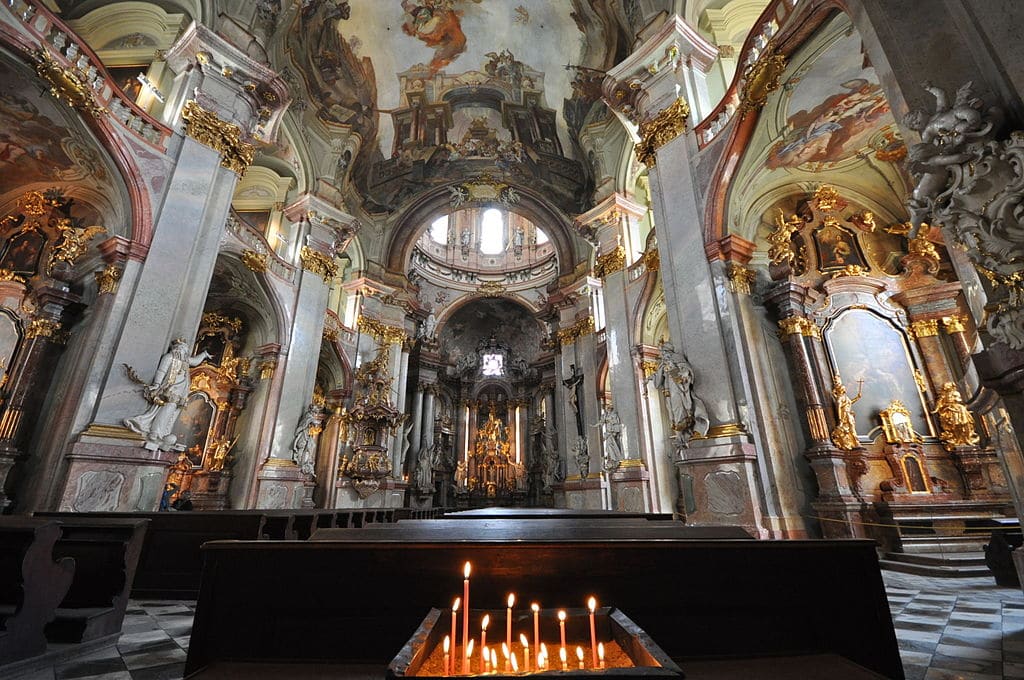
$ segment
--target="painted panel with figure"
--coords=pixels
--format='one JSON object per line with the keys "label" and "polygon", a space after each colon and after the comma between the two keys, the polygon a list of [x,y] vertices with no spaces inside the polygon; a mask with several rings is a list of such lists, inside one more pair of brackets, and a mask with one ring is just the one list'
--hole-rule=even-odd
{"label": "painted panel with figure", "polygon": [[177,444],[184,446],[193,467],[201,466],[211,426],[214,421],[216,407],[203,393],[193,392],[188,398],[173,431],[177,436]]}
{"label": "painted panel with figure", "polygon": [[879,412],[888,407],[893,400],[900,400],[907,406],[915,432],[926,434],[931,433],[918,387],[914,377],[909,349],[904,334],[887,321],[866,310],[852,310],[842,314],[826,329],[825,338],[833,368],[841,377],[851,397],[861,391],[861,399],[854,404],[858,435],[864,435],[880,425]]}

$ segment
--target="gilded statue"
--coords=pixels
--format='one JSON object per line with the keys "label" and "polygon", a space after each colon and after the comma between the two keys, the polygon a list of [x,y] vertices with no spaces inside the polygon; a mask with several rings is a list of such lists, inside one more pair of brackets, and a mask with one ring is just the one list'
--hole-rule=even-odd
{"label": "gilded statue", "polygon": [[980,438],[975,429],[974,417],[963,403],[962,396],[954,383],[946,382],[941,388],[933,412],[939,416],[941,433],[940,438],[943,442],[946,449],[950,450],[958,446],[971,446],[977,444]]}
{"label": "gilded statue", "polygon": [[213,442],[212,449],[212,453],[208,469],[211,471],[222,471],[231,458],[229,454],[231,450],[237,441],[237,436],[233,440],[226,436]]}
{"label": "gilded statue", "polygon": [[838,448],[847,451],[854,450],[860,447],[856,431],[856,424],[853,406],[862,396],[863,380],[858,381],[858,394],[854,397],[849,397],[839,375],[835,375],[834,380],[834,386],[832,392],[836,407],[837,423],[831,434],[833,442]]}

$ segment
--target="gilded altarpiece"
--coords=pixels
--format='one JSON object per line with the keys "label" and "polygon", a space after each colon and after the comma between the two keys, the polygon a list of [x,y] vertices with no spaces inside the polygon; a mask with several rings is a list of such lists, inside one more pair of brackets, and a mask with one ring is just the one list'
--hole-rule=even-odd
{"label": "gilded altarpiece", "polygon": [[852,203],[831,186],[821,185],[812,196],[801,196],[774,210],[772,232],[768,235],[771,276],[776,283],[765,299],[778,314],[779,335],[795,376],[809,445],[804,453],[817,480],[817,494],[811,504],[827,537],[872,536],[895,548],[908,527],[936,534],[962,530],[969,519],[1001,516],[1012,511],[1007,486],[995,466],[994,453],[984,440],[965,447],[944,446],[942,427],[937,417],[939,387],[951,381],[970,394],[968,358],[956,348],[966,341],[961,317],[962,294],[936,232],[909,239],[906,224],[885,225],[882,218]]}
{"label": "gilded altarpiece", "polygon": [[215,311],[204,314],[197,337],[194,353],[207,351],[211,358],[191,370],[190,392],[174,429],[178,443],[185,447],[170,470],[167,484],[171,503],[187,491],[195,509],[213,510],[226,508],[237,441],[237,422],[253,389],[250,360],[236,355],[244,340],[243,322],[237,318]]}
{"label": "gilded altarpiece", "polygon": [[35,461],[27,459],[29,440],[52,381],[55,369],[69,337],[69,329],[84,307],[84,284],[75,268],[76,262],[88,251],[91,240],[107,232],[103,226],[89,224],[80,216],[86,212],[58,189],[28,192],[20,197],[13,212],[0,219],[0,512],[11,503],[8,475],[17,464],[22,470],[18,478],[44,473],[33,469]]}

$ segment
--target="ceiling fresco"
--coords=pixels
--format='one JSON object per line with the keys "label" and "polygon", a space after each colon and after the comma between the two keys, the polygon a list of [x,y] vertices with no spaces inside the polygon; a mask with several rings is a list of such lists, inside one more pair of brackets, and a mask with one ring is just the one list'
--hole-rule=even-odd
{"label": "ceiling fresco", "polygon": [[782,198],[827,183],[838,187],[848,196],[892,219],[899,218],[907,181],[902,166],[906,151],[875,72],[864,55],[860,38],[845,15],[838,15],[822,27],[792,58],[783,76],[782,86],[768,98],[730,189],[728,220],[732,231],[753,240],[756,235],[760,240],[775,227],[766,217]]}

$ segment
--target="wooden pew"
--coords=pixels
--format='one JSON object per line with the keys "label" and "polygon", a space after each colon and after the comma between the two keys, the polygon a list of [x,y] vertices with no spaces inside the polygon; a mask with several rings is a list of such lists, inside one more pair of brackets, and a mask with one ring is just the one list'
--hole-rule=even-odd
{"label": "wooden pew", "polygon": [[61,526],[55,521],[17,517],[1,517],[0,522],[0,666],[21,659],[42,654],[46,649],[45,625],[53,619],[57,607],[71,586],[75,569],[74,560],[69,558],[54,559],[54,548],[61,532]]}
{"label": "wooden pew", "polygon": [[143,546],[143,540],[149,520],[102,518],[81,515],[61,517],[62,534],[54,550],[55,557],[73,559],[76,566],[71,586],[56,611],[56,618],[46,626],[46,636],[51,642],[74,643],[95,640],[120,633],[136,569]]}
{"label": "wooden pew", "polygon": [[[279,677],[302,677],[300,664],[370,664],[382,669],[414,632],[431,607],[447,608],[462,591],[462,564],[473,562],[471,607],[501,612],[507,593],[516,592],[522,602],[538,601],[546,608],[581,606],[592,593],[605,605],[619,607],[686,670],[686,661],[815,654],[838,655],[885,677],[904,677],[874,545],[871,541],[801,541],[626,539],[565,542],[521,539],[515,541],[473,540],[250,542],[212,542],[203,547],[207,557],[185,673],[221,668],[226,661],[287,665]],[[267,588],[267,574],[301,575],[301,587]],[[772,677],[763,666],[749,677]],[[828,677],[878,677],[864,674]]]}
{"label": "wooden pew", "polygon": [[645,519],[653,521],[672,521],[676,517],[671,513],[652,513],[624,512],[608,510],[561,509],[543,508],[508,508],[497,507],[461,511],[445,512],[442,518],[461,519],[519,519],[532,518],[536,519],[551,518],[567,519],[572,518],[597,519],[602,518],[625,519]]}

